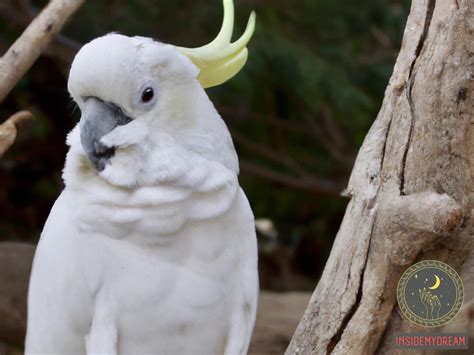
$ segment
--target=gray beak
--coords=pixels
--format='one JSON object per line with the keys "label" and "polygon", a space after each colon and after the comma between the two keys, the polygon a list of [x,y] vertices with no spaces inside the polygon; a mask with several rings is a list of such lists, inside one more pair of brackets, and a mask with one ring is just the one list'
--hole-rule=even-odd
{"label": "gray beak", "polygon": [[83,148],[86,153],[89,160],[99,172],[103,170],[109,160],[115,154],[115,147],[107,147],[100,142],[100,139],[117,127],[129,123],[132,119],[126,116],[120,108],[115,104],[103,101],[95,97],[86,97],[81,113],[80,126],[81,133],[80,137]]}

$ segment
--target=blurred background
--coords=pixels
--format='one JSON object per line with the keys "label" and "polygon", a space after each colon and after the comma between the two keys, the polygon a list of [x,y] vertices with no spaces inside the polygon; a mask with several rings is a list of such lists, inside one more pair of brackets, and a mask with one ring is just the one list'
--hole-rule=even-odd
{"label": "blurred background", "polygon": [[[347,182],[357,152],[369,127],[376,116],[398,51],[409,8],[409,0],[236,0],[235,38],[241,34],[252,9],[257,11],[257,29],[249,47],[249,62],[239,75],[224,85],[207,91],[229,127],[238,151],[241,167],[240,181],[248,196],[256,217],[259,233],[261,288],[274,291],[313,290],[323,268],[343,215],[347,200],[341,196]],[[127,0],[86,1],[55,41],[0,106],[2,120],[19,110],[30,109],[36,119],[21,128],[17,141],[0,161],[0,240],[36,243],[51,207],[63,187],[61,174],[66,152],[65,137],[80,117],[66,90],[69,65],[80,46],[96,37],[114,31],[129,35],[139,35],[182,46],[195,47],[208,43],[218,32],[222,17],[222,0]],[[0,49],[3,54],[47,1],[0,0]]]}

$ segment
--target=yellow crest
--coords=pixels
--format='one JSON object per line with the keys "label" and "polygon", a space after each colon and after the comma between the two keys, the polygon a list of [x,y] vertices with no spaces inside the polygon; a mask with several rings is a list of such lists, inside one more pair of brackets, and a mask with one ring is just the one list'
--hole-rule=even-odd
{"label": "yellow crest", "polygon": [[201,70],[198,79],[203,87],[207,88],[219,85],[230,79],[238,73],[246,63],[248,55],[248,51],[246,47],[252,36],[255,28],[256,16],[254,10],[251,14],[244,34],[236,41],[231,44],[234,22],[234,7],[233,0],[223,0],[224,10],[224,16],[221,30],[215,39],[207,45],[196,48],[192,48],[176,47],[180,53],[186,56]]}

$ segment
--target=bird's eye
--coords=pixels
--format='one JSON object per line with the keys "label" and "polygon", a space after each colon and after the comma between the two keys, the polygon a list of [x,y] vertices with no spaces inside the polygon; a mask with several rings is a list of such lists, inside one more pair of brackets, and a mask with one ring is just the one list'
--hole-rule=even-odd
{"label": "bird's eye", "polygon": [[147,103],[151,101],[153,99],[154,95],[154,91],[151,87],[147,87],[142,93],[141,100],[143,103]]}

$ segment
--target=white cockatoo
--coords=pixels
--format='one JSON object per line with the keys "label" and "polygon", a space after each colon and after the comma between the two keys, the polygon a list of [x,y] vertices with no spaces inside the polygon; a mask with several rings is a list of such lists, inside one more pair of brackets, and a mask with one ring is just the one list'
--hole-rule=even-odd
{"label": "white cockatoo", "polygon": [[216,39],[204,47],[189,49],[161,43],[148,38],[110,34],[96,39],[82,47],[72,63],[68,84],[70,94],[81,110],[81,120],[66,138],[69,148],[63,174],[65,188],[54,205],[44,228],[35,256],[29,290],[26,354],[164,354],[177,355],[246,354],[255,320],[258,293],[257,248],[253,215],[247,199],[238,182],[238,159],[228,130],[203,89],[230,80],[244,65],[248,56],[246,46],[254,30],[256,16],[253,12],[244,34],[234,43],[230,43],[234,21],[232,0],[224,0],[224,19],[222,28]]}

